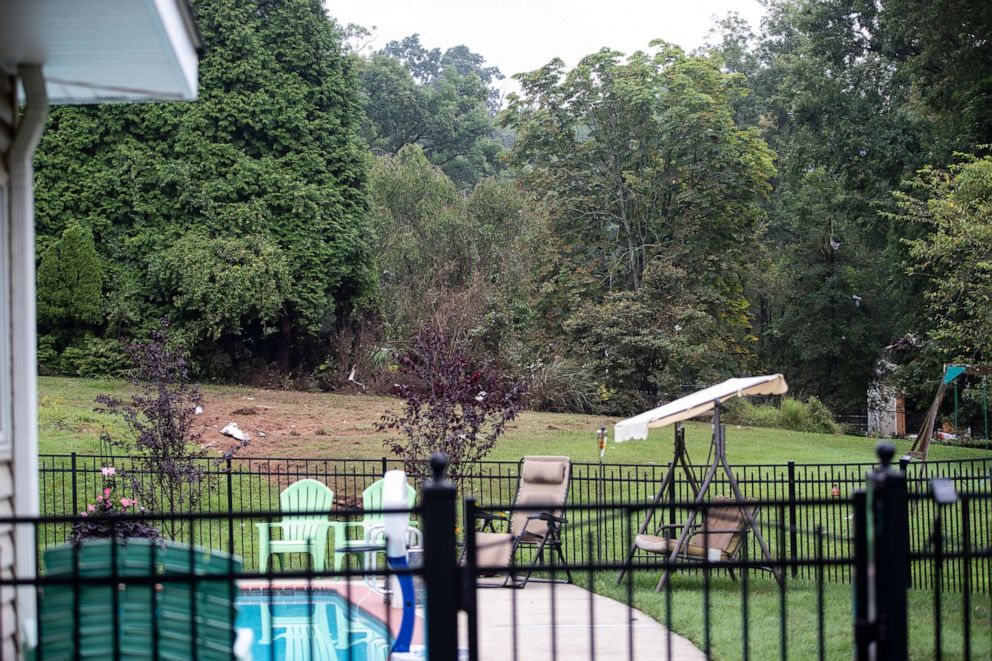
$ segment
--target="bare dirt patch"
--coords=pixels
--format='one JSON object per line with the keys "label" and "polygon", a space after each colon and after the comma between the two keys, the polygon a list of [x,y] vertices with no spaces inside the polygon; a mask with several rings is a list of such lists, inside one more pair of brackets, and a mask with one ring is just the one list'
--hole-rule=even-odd
{"label": "bare dirt patch", "polygon": [[386,399],[373,397],[256,389],[248,390],[225,390],[205,392],[200,424],[203,446],[222,451],[232,446],[235,441],[219,433],[222,428],[233,421],[252,439],[243,452],[253,457],[266,456],[280,457],[295,456],[305,457],[322,456],[380,457],[384,452],[382,441],[388,434],[376,431],[375,425],[391,402]]}
{"label": "bare dirt patch", "polygon": [[[386,410],[403,406],[399,399],[356,394],[317,393],[261,389],[217,387],[204,389],[204,412],[200,416],[201,443],[210,450],[219,452],[230,448],[236,441],[220,434],[221,428],[234,421],[252,440],[238,455],[244,457],[305,458],[377,458],[393,456],[382,441],[396,437],[391,433],[377,430],[376,425]],[[492,458],[503,458],[500,453],[521,442],[531,447],[521,447],[510,453],[514,459],[530,451],[547,453],[546,443],[587,433],[594,439],[595,429],[608,421],[590,416],[525,411],[510,425]]]}

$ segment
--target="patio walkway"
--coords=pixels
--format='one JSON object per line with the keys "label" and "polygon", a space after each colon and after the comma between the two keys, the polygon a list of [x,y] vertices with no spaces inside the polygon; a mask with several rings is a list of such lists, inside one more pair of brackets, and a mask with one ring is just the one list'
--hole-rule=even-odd
{"label": "patio walkway", "polygon": [[[480,657],[481,661],[543,660],[552,658],[552,637],[558,659],[600,659],[604,661],[622,661],[626,659],[666,659],[668,638],[665,627],[641,611],[628,609],[625,604],[593,593],[575,585],[554,585],[554,612],[552,617],[552,586],[544,583],[529,583],[525,589],[478,589],[480,619],[478,628]],[[672,647],[672,658],[681,661],[705,660],[704,654],[687,639],[672,633],[670,638]],[[514,637],[514,600],[516,612],[516,633]],[[629,650],[632,637],[633,653]],[[591,624],[590,609],[594,612]],[[516,642],[516,656],[514,650],[514,638]]]}

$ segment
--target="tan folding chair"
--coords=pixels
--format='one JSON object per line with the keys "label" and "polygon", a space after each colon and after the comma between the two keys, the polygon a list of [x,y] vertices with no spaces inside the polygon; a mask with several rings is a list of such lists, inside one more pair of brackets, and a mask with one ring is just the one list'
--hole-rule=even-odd
{"label": "tan folding chair", "polygon": [[[700,523],[693,526],[694,530],[680,550],[679,557],[686,560],[703,562],[707,560],[713,562],[735,560],[742,546],[742,541],[750,528],[744,507],[732,499],[719,495],[714,501],[721,504],[708,508]],[[648,552],[668,556],[674,551],[678,537],[670,538],[657,535],[640,534],[635,537],[635,544],[638,549]],[[682,524],[667,524],[657,528],[656,533],[668,528],[677,530],[681,528]],[[751,520],[756,520],[757,507],[750,507]],[[731,577],[736,580],[733,569],[729,569]]]}
{"label": "tan folding chair", "polygon": [[[515,510],[509,520],[509,531],[505,533],[489,532],[475,532],[477,565],[484,571],[507,570],[507,576],[501,586],[521,588],[525,587],[536,567],[543,559],[546,548],[556,553],[567,576],[567,581],[555,581],[572,583],[572,577],[566,565],[562,548],[561,529],[566,520],[563,509],[568,495],[571,459],[563,456],[526,456],[521,460],[517,493],[514,503]],[[536,549],[522,579],[515,575],[514,555],[521,546]],[[494,521],[507,520],[503,515],[484,513],[479,517],[491,525]]]}

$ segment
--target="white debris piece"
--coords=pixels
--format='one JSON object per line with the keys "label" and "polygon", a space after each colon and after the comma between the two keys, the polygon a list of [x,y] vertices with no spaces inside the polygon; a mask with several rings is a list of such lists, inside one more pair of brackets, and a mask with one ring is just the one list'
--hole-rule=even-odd
{"label": "white debris piece", "polygon": [[234,438],[239,441],[244,442],[250,439],[249,435],[238,427],[238,425],[234,422],[230,422],[228,425],[221,429],[221,434]]}
{"label": "white debris piece", "polygon": [[199,405],[195,407],[194,413],[197,415],[203,414],[204,410],[202,406]]}
{"label": "white debris piece", "polygon": [[368,387],[361,383],[356,380],[356,367],[352,366],[348,379],[348,381],[355,384],[359,386],[364,390]]}

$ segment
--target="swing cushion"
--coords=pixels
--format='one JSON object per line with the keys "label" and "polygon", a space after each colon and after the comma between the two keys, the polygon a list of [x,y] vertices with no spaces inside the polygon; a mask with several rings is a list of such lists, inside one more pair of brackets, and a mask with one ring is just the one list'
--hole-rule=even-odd
{"label": "swing cushion", "polygon": [[[748,529],[747,514],[743,507],[728,498],[721,496],[713,500],[720,505],[709,508],[706,512],[703,523],[690,535],[680,554],[692,558],[705,558],[708,554],[711,561],[733,558],[736,554],[743,538]],[[636,546],[642,550],[654,553],[670,553],[674,551],[677,539],[670,539],[654,535],[639,534],[635,540]],[[752,521],[757,515],[757,508],[751,508],[750,513]]]}
{"label": "swing cushion", "polygon": [[[670,554],[674,549],[677,540],[652,535],[642,534],[636,537],[635,542],[637,547],[642,550],[658,554]],[[682,551],[684,555],[702,560],[707,557],[707,548],[688,542],[683,547]],[[709,553],[709,561],[718,561],[732,557],[720,549],[710,548]]]}

